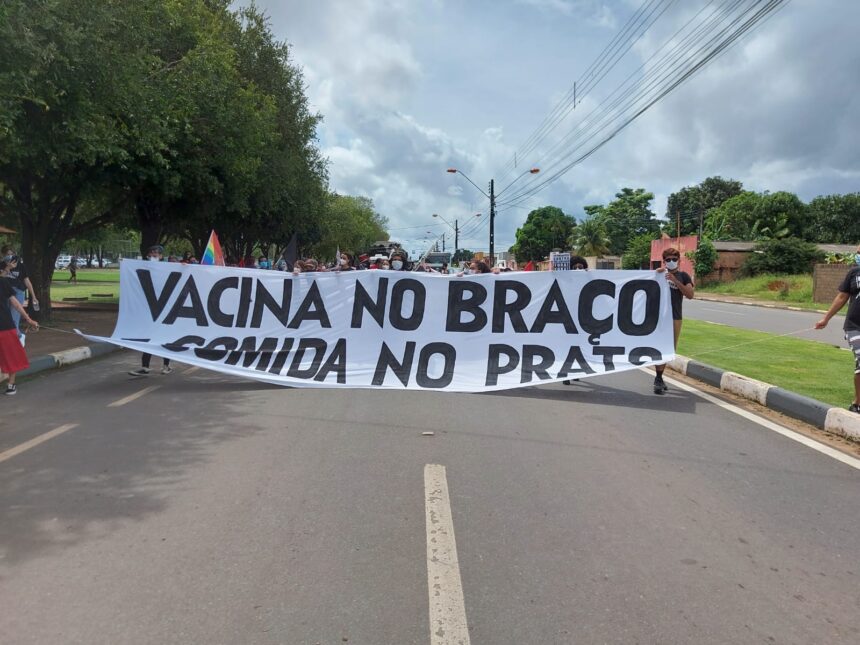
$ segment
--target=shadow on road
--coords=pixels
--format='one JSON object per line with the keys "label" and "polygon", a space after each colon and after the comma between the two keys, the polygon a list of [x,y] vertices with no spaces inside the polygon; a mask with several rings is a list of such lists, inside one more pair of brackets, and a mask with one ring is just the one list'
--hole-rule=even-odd
{"label": "shadow on road", "polygon": [[267,392],[277,386],[217,376],[183,380],[180,373],[170,380],[151,378],[145,383],[163,386],[132,405],[109,409],[105,404],[145,384],[134,380],[134,387],[109,364],[109,376],[82,378],[84,369],[31,382],[15,404],[41,403],[41,407],[63,409],[66,422],[78,422],[80,426],[34,449],[14,457],[0,466],[0,565],[9,566],[86,541],[97,540],[130,521],[142,521],[145,517],[162,512],[170,502],[170,494],[187,486],[194,466],[210,458],[218,444],[246,437],[263,429],[247,420],[241,409],[247,410],[257,392]]}

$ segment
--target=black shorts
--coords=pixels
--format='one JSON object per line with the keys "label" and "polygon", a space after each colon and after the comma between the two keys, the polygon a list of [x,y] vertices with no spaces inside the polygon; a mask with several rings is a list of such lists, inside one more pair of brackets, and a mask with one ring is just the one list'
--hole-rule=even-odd
{"label": "black shorts", "polygon": [[850,348],[854,354],[855,360],[855,374],[860,374],[860,330],[850,330],[845,332],[845,338],[848,342]]}

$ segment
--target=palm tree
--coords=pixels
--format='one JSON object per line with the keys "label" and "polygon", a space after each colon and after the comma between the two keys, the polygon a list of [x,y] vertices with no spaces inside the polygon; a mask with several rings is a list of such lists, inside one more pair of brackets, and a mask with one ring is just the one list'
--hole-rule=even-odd
{"label": "palm tree", "polygon": [[603,257],[604,255],[608,254],[610,241],[604,225],[598,217],[589,217],[578,225],[568,240],[568,244],[579,254],[585,256]]}

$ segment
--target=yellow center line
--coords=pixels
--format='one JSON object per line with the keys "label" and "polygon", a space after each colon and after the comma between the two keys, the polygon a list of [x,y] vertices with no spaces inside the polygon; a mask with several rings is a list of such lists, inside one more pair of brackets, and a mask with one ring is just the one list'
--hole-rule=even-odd
{"label": "yellow center line", "polygon": [[111,403],[106,407],[119,407],[125,405],[138,399],[150,392],[156,390],[161,386],[156,385],[145,388],[135,393]]}
{"label": "yellow center line", "polygon": [[76,422],[71,424],[65,424],[45,433],[17,446],[0,453],[0,462],[3,462],[36,446],[74,428],[79,426]]}

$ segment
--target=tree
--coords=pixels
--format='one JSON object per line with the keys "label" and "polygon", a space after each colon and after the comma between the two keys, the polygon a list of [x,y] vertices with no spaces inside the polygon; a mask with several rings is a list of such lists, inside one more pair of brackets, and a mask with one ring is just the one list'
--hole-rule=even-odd
{"label": "tree", "polygon": [[707,212],[705,229],[706,236],[715,240],[756,240],[775,239],[787,237],[803,237],[809,226],[809,218],[808,209],[796,195],[783,191],[772,193],[758,193],[746,191],[727,200],[720,206]]}
{"label": "tree", "polygon": [[856,244],[860,239],[860,193],[850,193],[852,194],[819,196],[812,200],[808,206],[808,224],[806,238],[816,242],[827,243]]}
{"label": "tree", "polygon": [[707,178],[696,186],[687,186],[668,197],[666,229],[674,235],[677,229],[676,222],[680,219],[682,235],[689,235],[698,234],[700,223],[704,221],[704,216],[710,209],[719,207],[727,200],[741,193],[743,188],[741,181],[714,176]]}
{"label": "tree", "polygon": [[622,256],[622,268],[629,270],[641,269],[650,267],[651,250],[652,242],[655,238],[655,234],[645,233],[632,238],[629,242]]}
{"label": "tree", "polygon": [[789,274],[812,273],[814,263],[823,261],[826,255],[812,243],[796,238],[785,238],[765,241],[756,246],[754,251],[741,267],[741,274],[745,276],[753,276],[765,273]]}
{"label": "tree", "polygon": [[715,247],[711,241],[703,237],[698,241],[698,245],[696,250],[686,254],[692,261],[694,265],[696,276],[702,278],[713,271],[718,259],[718,254]]}
{"label": "tree", "polygon": [[641,189],[624,188],[616,194],[616,199],[605,206],[585,206],[587,215],[598,217],[602,223],[609,238],[609,253],[616,255],[621,255],[632,238],[644,234],[658,234],[660,226],[655,214],[650,209],[651,202],[654,198],[654,194]]}
{"label": "tree", "polygon": [[[18,222],[21,249],[45,316],[50,317],[50,283],[56,257],[69,237],[80,236],[116,218],[129,195],[116,186],[128,163],[141,155],[156,155],[164,146],[165,122],[159,110],[162,103],[146,81],[159,73],[159,63],[151,53],[154,33],[170,20],[164,0],[94,3],[87,0],[5,0],[0,19],[0,211]],[[84,215],[80,207],[89,200],[105,206],[103,210]]]}
{"label": "tree", "polygon": [[369,248],[374,242],[389,239],[385,228],[388,222],[374,210],[372,199],[364,197],[356,197],[331,194],[322,223],[321,239],[309,249],[310,253],[321,258],[331,258],[335,256],[337,249],[354,253]]}
{"label": "tree", "polygon": [[463,261],[468,262],[472,260],[474,256],[474,252],[467,249],[458,249],[453,255],[451,260],[452,264],[457,264]]}
{"label": "tree", "polygon": [[540,261],[547,257],[552,250],[558,248],[564,248],[571,233],[576,226],[576,222],[574,218],[564,213],[560,208],[553,206],[545,206],[534,210],[529,213],[525,223],[517,230],[515,243],[510,250],[520,261]]}
{"label": "tree", "polygon": [[587,218],[578,225],[568,241],[570,246],[580,255],[602,257],[610,252],[610,248],[611,240],[608,235],[602,219],[598,216],[592,216]]}

